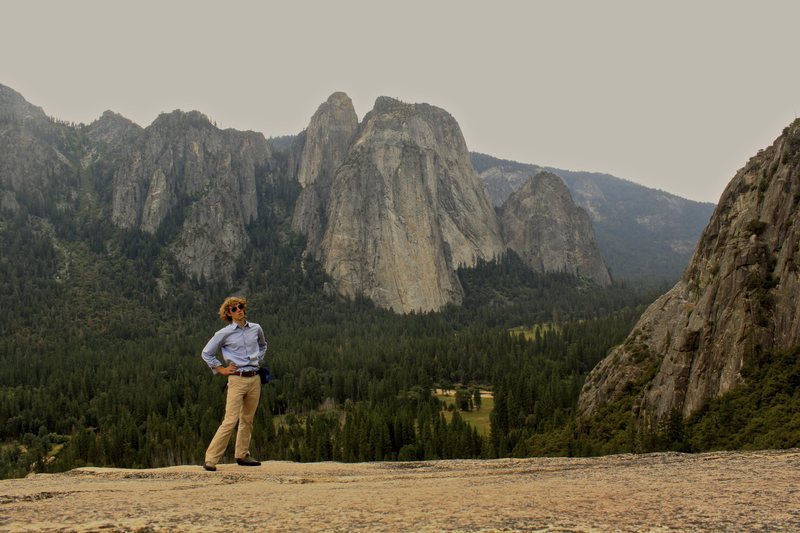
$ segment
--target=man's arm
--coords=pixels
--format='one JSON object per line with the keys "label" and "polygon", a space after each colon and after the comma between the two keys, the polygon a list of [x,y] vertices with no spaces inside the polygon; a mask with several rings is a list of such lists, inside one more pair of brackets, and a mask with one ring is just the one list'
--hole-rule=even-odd
{"label": "man's arm", "polygon": [[202,357],[214,374],[228,375],[232,373],[236,370],[236,366],[232,362],[226,367],[221,364],[216,354],[222,342],[226,336],[226,332],[224,330],[220,330],[212,337],[202,351]]}
{"label": "man's arm", "polygon": [[268,347],[268,345],[263,329],[259,325],[258,332],[258,343],[259,349],[258,356],[259,366],[263,360]]}

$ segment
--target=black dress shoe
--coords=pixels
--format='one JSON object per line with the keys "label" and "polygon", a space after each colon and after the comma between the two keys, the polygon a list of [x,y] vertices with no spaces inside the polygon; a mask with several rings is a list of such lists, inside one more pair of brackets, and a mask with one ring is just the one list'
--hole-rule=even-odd
{"label": "black dress shoe", "polygon": [[216,466],[208,462],[206,462],[205,464],[204,462],[203,468],[208,471],[212,471],[212,472],[217,470]]}
{"label": "black dress shoe", "polygon": [[261,464],[262,463],[249,457],[245,457],[247,458],[237,458],[236,461],[238,465],[245,466],[260,466]]}

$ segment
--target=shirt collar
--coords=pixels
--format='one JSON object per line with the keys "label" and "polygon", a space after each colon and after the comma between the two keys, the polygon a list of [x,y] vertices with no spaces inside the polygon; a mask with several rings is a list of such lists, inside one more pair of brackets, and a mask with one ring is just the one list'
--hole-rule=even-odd
{"label": "shirt collar", "polygon": [[[240,327],[235,321],[231,321],[231,322],[229,326],[230,327],[234,330]],[[245,329],[249,327],[250,326],[249,321],[245,320],[245,324],[243,328],[240,329]]]}

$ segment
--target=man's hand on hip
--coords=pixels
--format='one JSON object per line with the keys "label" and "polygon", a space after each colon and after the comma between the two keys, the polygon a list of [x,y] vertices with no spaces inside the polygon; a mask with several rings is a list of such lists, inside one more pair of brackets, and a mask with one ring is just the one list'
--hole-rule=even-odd
{"label": "man's hand on hip", "polygon": [[229,375],[234,373],[237,369],[236,365],[232,363],[230,363],[227,367],[221,366],[217,367],[217,372],[223,375]]}

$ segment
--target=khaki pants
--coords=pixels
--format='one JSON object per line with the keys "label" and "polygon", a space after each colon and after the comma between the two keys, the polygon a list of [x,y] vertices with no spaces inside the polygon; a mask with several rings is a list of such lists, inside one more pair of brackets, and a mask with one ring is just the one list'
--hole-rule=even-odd
{"label": "khaki pants", "polygon": [[254,416],[260,397],[261,384],[258,376],[245,377],[230,374],[228,381],[225,413],[224,418],[206,452],[205,462],[216,465],[223,456],[228,444],[232,432],[238,421],[238,428],[235,449],[235,457],[241,459],[248,457]]}

